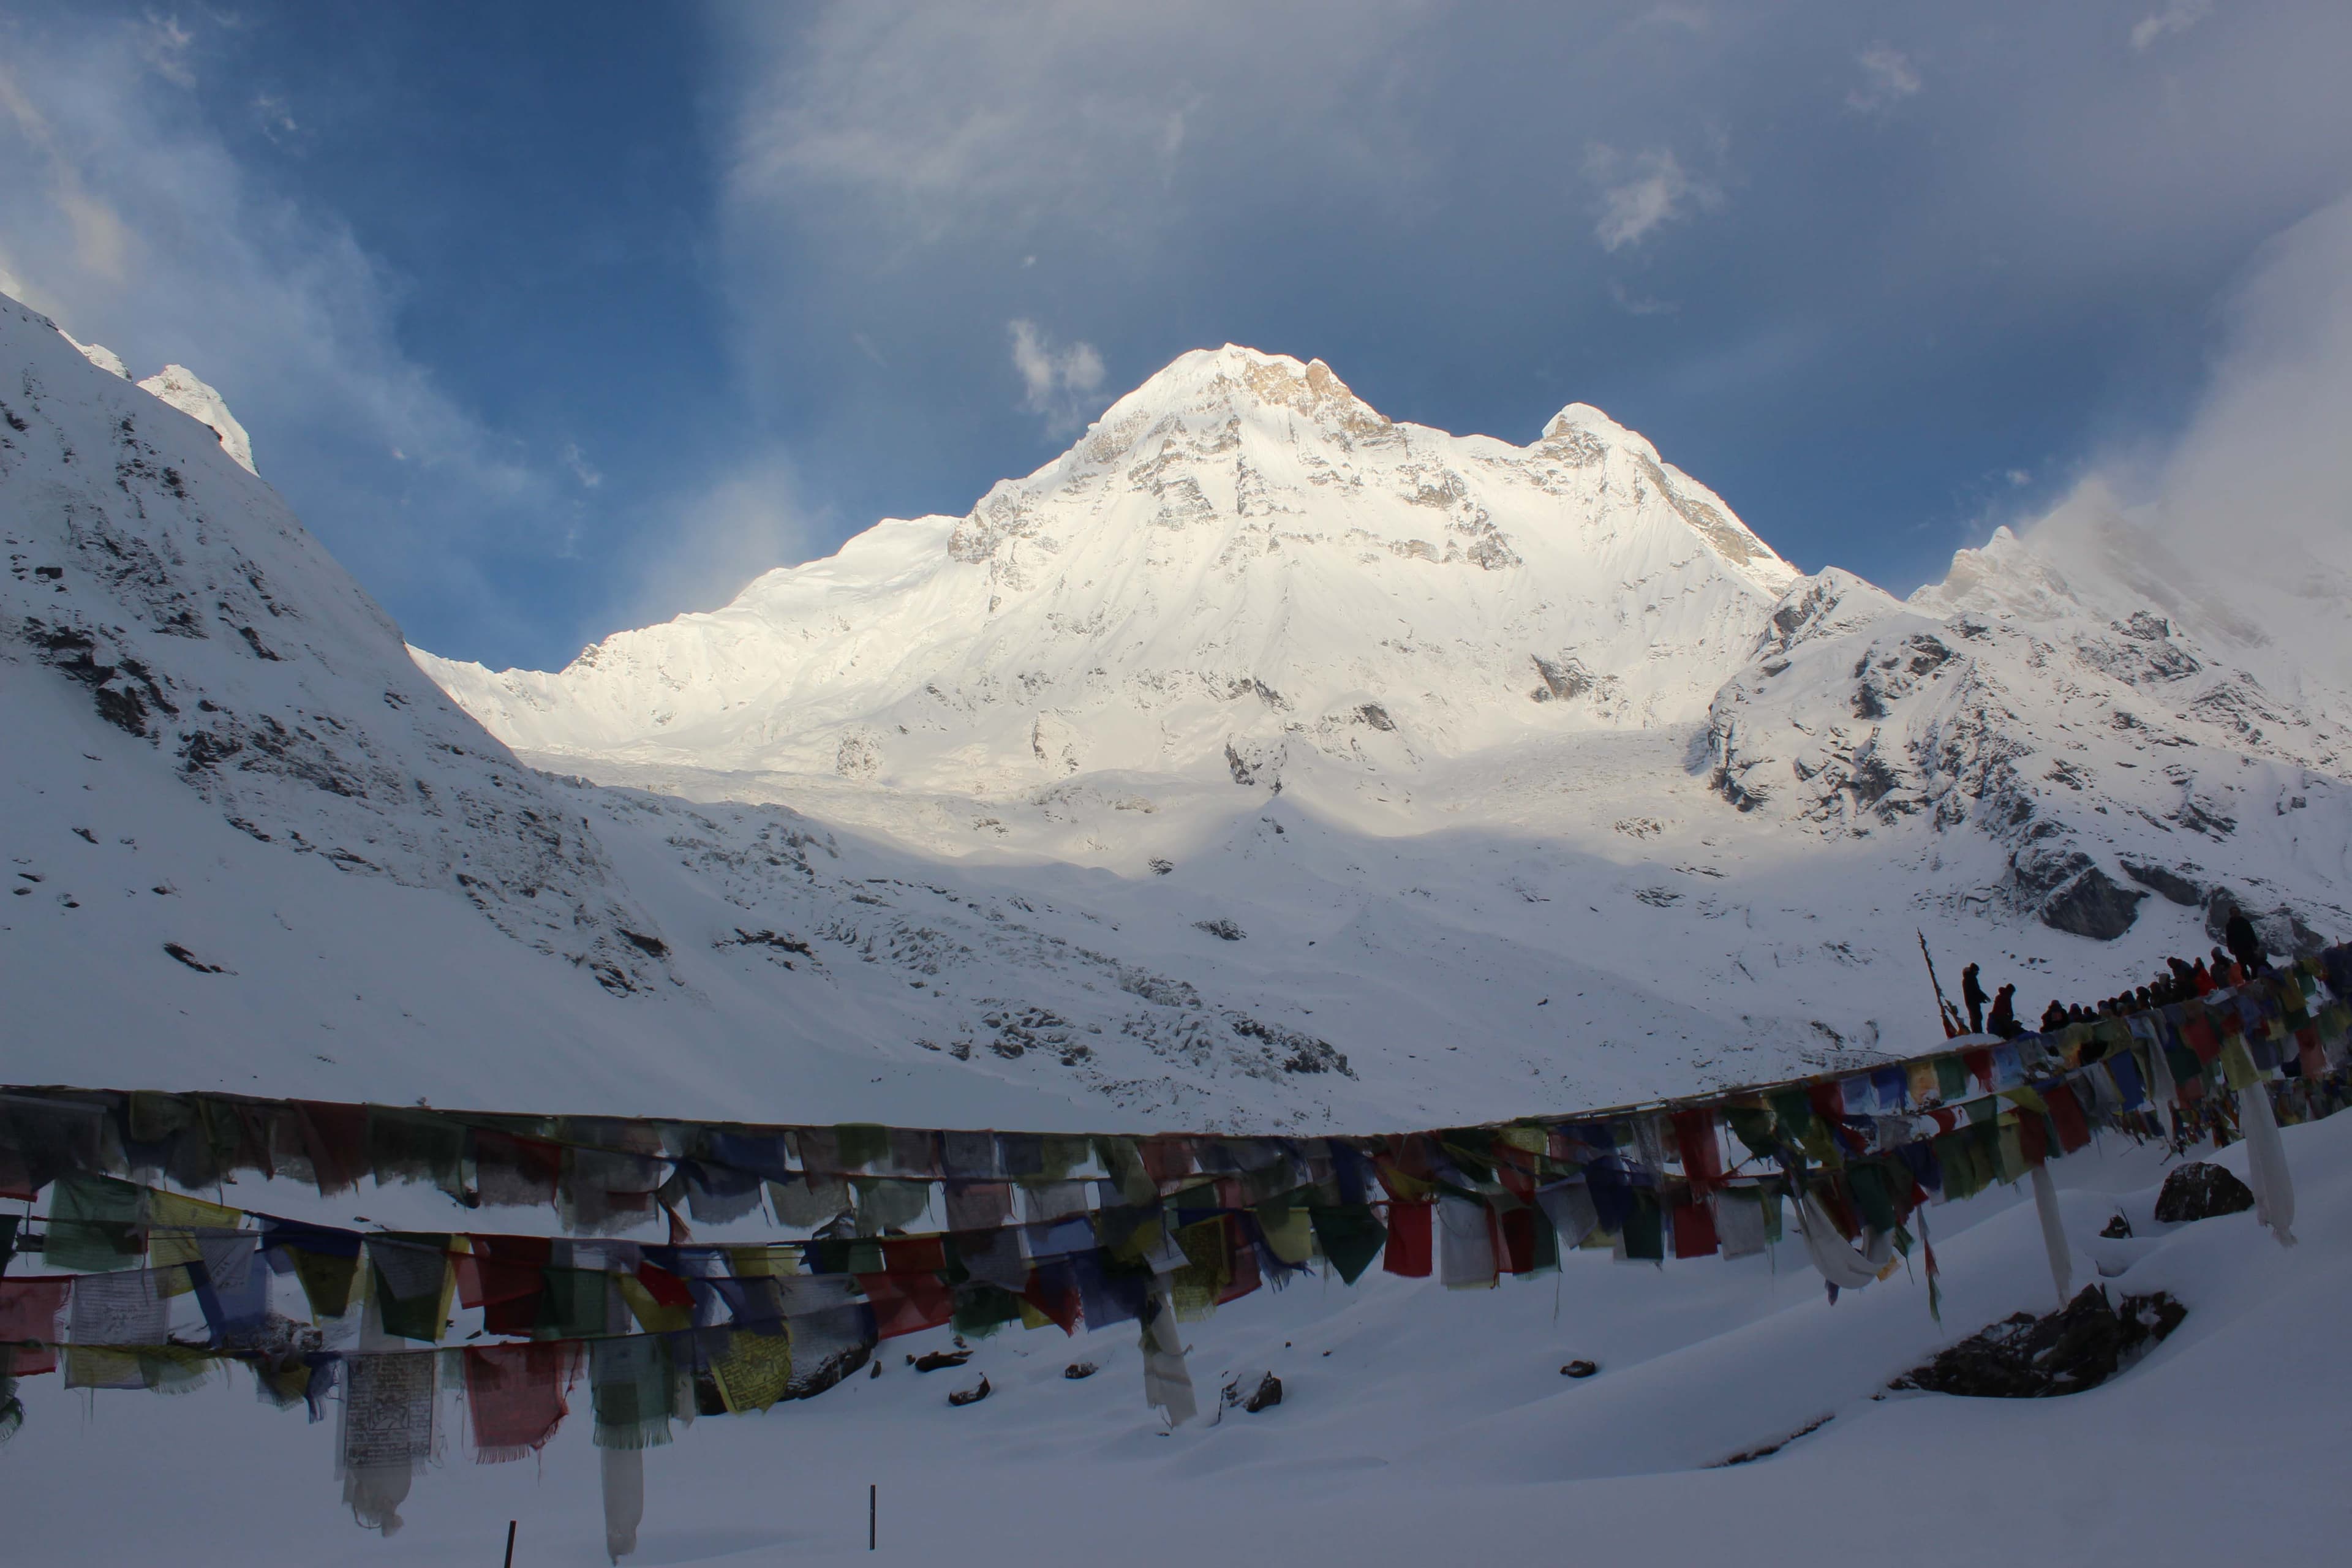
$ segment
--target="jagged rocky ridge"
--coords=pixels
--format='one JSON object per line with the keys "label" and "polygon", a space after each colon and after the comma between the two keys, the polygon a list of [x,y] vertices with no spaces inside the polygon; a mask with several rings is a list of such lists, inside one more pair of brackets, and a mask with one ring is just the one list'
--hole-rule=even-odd
{"label": "jagged rocky ridge", "polygon": [[2123,936],[2150,897],[2200,909],[2215,941],[2231,906],[2246,908],[2275,952],[2311,952],[2347,923],[2338,858],[2323,851],[2341,835],[2347,729],[2325,702],[2300,706],[2273,693],[2237,660],[2225,625],[2183,626],[2101,573],[2095,554],[2061,563],[2000,529],[1984,550],[1960,552],[1948,578],[1902,603],[1834,568],[1795,584],[1775,610],[1754,662],[1726,683],[1711,706],[1706,740],[1714,786],[1729,805],[1828,835],[1888,834],[1910,827],[1983,835],[2005,852],[2004,876],[1972,893],[1996,908],[2029,913],[2057,930],[2104,941]]}

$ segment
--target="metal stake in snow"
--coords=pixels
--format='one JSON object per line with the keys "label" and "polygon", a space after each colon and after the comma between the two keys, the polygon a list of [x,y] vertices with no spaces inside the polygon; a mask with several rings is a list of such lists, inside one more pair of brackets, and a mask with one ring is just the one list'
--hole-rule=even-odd
{"label": "metal stake in snow", "polygon": [[507,1534],[504,1559],[504,1568],[512,1568],[517,1525],[517,1521],[510,1520]]}
{"label": "metal stake in snow", "polygon": [[868,1546],[869,1552],[876,1550],[877,1541],[877,1483],[869,1483],[869,1536]]}

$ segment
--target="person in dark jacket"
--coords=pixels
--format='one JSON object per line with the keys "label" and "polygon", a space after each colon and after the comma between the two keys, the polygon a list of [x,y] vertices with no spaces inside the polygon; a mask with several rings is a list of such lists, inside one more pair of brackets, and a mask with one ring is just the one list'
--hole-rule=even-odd
{"label": "person in dark jacket", "polygon": [[1961,979],[1964,1004],[1967,1007],[1969,1033],[1973,1035],[1984,1033],[1984,1008],[1989,997],[1981,986],[1979,964],[1971,963],[1964,967]]}
{"label": "person in dark jacket", "polygon": [[2071,1022],[2066,1005],[2053,998],[2042,1017],[2041,1027],[2045,1034],[2064,1028]]}
{"label": "person in dark jacket", "polygon": [[1990,1032],[2003,1038],[2013,1038],[2025,1032],[2014,1015],[2014,984],[2005,984],[2000,987],[1993,1000],[1991,1013],[1986,1024]]}
{"label": "person in dark jacket", "polygon": [[2252,922],[2241,909],[2232,908],[2224,928],[2224,942],[2239,965],[2250,975],[2268,973],[2270,967],[2262,942]]}

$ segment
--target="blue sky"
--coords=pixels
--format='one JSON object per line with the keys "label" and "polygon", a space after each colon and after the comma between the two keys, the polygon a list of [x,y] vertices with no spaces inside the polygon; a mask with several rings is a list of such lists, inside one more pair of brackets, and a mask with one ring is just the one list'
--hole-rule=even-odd
{"label": "blue sky", "polygon": [[1630,5],[896,4],[831,6],[0,5],[0,285],[147,372],[174,359],[216,384],[252,432],[261,469],[423,647],[493,664],[553,665],[610,630],[722,601],[756,570],[819,555],[879,516],[963,511],[992,481],[1047,461],[1087,416],[1184,349],[1229,340],[1325,361],[1390,416],[1525,441],[1566,401],[1591,401],[1647,435],[1803,568],[1840,563],[1900,592],[1939,574],[1952,549],[2047,505],[2092,467],[2170,442],[2206,392],[2231,299],[2273,237],[2352,188],[2352,6],[2131,0],[2022,5]]}

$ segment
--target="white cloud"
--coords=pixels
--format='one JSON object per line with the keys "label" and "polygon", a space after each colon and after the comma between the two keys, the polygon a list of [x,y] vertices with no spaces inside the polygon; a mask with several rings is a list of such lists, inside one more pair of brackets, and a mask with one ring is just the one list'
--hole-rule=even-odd
{"label": "white cloud", "polygon": [[2131,47],[2136,51],[2144,51],[2168,35],[2185,33],[2209,16],[2212,9],[2210,0],[2171,0],[2164,10],[2146,16],[2133,26],[2130,35]]}
{"label": "white cloud", "polygon": [[1847,93],[1847,107],[1863,113],[1880,113],[1898,102],[1919,94],[1924,83],[1916,64],[1902,51],[1885,42],[1872,44],[1856,57],[1864,77],[1864,85]]}
{"label": "white cloud", "polygon": [[561,454],[562,462],[583,488],[592,489],[601,487],[604,477],[602,472],[588,461],[583,449],[576,441],[566,441]]}
{"label": "white cloud", "polygon": [[1057,350],[1034,322],[1022,318],[1008,323],[1013,364],[1024,384],[1024,409],[1045,416],[1049,429],[1058,432],[1080,426],[1093,409],[1094,395],[1104,382],[1105,365],[1097,351],[1088,342],[1077,341]]}
{"label": "white cloud", "polygon": [[815,201],[847,203],[845,221],[827,226],[865,245],[933,245],[965,228],[1003,236],[1055,225],[1139,246],[1183,221],[1167,193],[1192,170],[1217,178],[1218,146],[1237,142],[1344,175],[1393,174],[1405,155],[1373,92],[1357,79],[1430,11],[1429,0],[1364,0],[1339,27],[1314,9],[1272,10],[1240,0],[1165,0],[1150,7],[1098,5],[1087,0],[1011,0],[985,6],[918,0],[910,4],[747,8],[731,15],[740,60],[725,195],[737,227],[796,219]]}
{"label": "white cloud", "polygon": [[626,551],[621,596],[614,606],[610,624],[637,626],[692,611],[715,609],[732,600],[752,580],[765,572],[808,559],[818,531],[810,525],[794,468],[783,457],[771,452],[753,458],[694,492],[678,497],[658,508],[659,525],[641,531]]}
{"label": "white cloud", "polygon": [[1612,252],[1641,242],[1660,226],[1685,216],[1692,207],[1713,208],[1721,203],[1719,188],[1689,174],[1671,149],[1651,148],[1628,154],[1599,142],[1588,149],[1585,163],[1586,177],[1601,187],[1601,215],[1593,230],[1604,249]]}
{"label": "white cloud", "polygon": [[439,605],[456,620],[505,614],[472,562],[487,536],[513,554],[556,548],[562,509],[557,461],[537,462],[449,397],[398,345],[394,315],[400,287],[332,216],[297,206],[255,179],[185,87],[213,20],[153,19],[16,35],[0,69],[0,210],[7,213],[5,266],[16,293],[85,341],[106,343],[142,374],[168,363],[184,363],[214,386],[272,455],[271,477],[356,575],[380,593]]}
{"label": "white cloud", "polygon": [[2352,195],[2304,219],[2266,245],[2226,305],[2227,339],[2199,404],[2179,438],[2156,454],[2126,453],[2102,463],[2031,535],[2058,551],[2099,549],[2105,562],[2157,595],[2198,604],[2236,626],[2247,646],[2242,652],[2267,679],[2320,677],[2352,702],[2352,448],[2342,437],[2352,425]]}
{"label": "white cloud", "polygon": [[1608,287],[1612,300],[1621,310],[1633,316],[1670,315],[1678,312],[1680,307],[1676,302],[1636,294],[1628,289],[1622,280],[1612,279]]}
{"label": "white cloud", "polygon": [[172,84],[184,88],[193,87],[196,80],[190,60],[195,36],[184,27],[176,15],[159,16],[150,12],[134,32],[139,57],[148,68]]}

